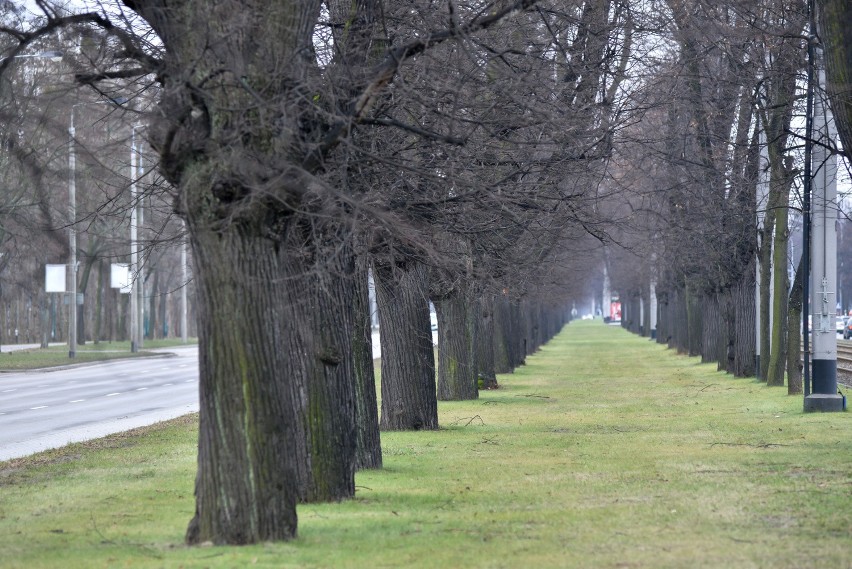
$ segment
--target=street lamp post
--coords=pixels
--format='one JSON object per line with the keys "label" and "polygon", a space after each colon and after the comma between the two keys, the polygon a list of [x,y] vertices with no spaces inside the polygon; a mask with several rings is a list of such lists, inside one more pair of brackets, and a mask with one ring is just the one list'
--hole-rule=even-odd
{"label": "street lamp post", "polygon": [[[186,239],[185,235],[181,242],[181,257],[182,277],[181,298],[181,333],[182,343],[186,344],[188,342],[187,299],[188,276],[187,257],[187,248]],[[185,227],[185,221],[183,225]]]}
{"label": "street lamp post", "polygon": [[83,105],[94,104],[107,104],[120,105],[126,101],[122,99],[112,99],[107,100],[76,103],[71,106],[69,128],[68,127],[69,141],[68,153],[69,159],[69,182],[68,186],[69,196],[69,236],[70,258],[69,262],[70,300],[69,331],[69,358],[76,358],[78,305],[77,300],[77,276],[76,211],[76,155],[75,151],[76,143],[76,134],[74,122],[76,108]]}
{"label": "street lamp post", "polygon": [[136,156],[135,135],[137,124],[131,130],[130,167],[130,205],[131,209],[130,232],[130,268],[131,282],[130,301],[131,321],[130,325],[131,335],[131,352],[137,352],[139,348],[139,340],[137,285],[138,252],[137,245],[137,218],[136,195],[137,191],[136,184]]}
{"label": "street lamp post", "polygon": [[74,115],[74,105],[71,109],[70,124],[68,129],[69,137],[69,148],[68,152],[69,158],[69,239],[70,254],[69,269],[70,288],[69,315],[69,358],[76,358],[77,332],[77,306],[76,249],[76,168]]}

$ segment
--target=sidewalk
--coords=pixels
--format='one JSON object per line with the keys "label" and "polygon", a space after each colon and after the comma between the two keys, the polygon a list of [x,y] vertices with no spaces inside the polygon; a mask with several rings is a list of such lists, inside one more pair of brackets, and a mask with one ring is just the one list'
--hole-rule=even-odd
{"label": "sidewalk", "polygon": [[[0,353],[7,352],[40,348],[41,344],[35,343],[37,344],[6,344],[0,345]],[[49,344],[49,346],[54,346],[67,345],[67,342],[54,342]]]}

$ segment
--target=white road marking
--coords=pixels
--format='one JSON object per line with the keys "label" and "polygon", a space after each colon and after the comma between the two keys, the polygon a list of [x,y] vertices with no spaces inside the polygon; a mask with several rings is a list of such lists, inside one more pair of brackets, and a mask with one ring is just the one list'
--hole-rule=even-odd
{"label": "white road marking", "polygon": [[196,380],[186,380],[185,383],[192,383]]}
{"label": "white road marking", "polygon": [[171,383],[167,383],[163,384],[163,386],[170,386],[174,384]]}
{"label": "white road marking", "polygon": [[46,408],[49,406],[38,406],[36,407],[30,408],[30,410],[36,410]]}
{"label": "white road marking", "polygon": [[73,400],[68,403],[75,403],[87,401],[84,399],[79,399],[77,400]]}
{"label": "white road marking", "polygon": [[136,389],[136,391],[143,391],[148,389],[147,387],[144,387]]}
{"label": "white road marking", "polygon": [[3,390],[2,393],[7,393],[16,391],[16,389],[6,389],[8,390]]}
{"label": "white road marking", "polygon": [[106,397],[109,397],[118,395],[122,394],[119,392],[115,392],[117,393],[111,393],[106,395]]}

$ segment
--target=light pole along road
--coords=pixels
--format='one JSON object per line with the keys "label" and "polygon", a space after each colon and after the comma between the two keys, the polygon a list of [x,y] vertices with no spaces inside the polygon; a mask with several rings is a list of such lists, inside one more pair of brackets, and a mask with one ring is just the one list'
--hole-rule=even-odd
{"label": "light pole along road", "polygon": [[198,346],[163,349],[174,356],[116,360],[95,364],[70,367],[53,371],[40,371],[0,374],[0,460],[8,460],[70,443],[96,438],[198,411]]}

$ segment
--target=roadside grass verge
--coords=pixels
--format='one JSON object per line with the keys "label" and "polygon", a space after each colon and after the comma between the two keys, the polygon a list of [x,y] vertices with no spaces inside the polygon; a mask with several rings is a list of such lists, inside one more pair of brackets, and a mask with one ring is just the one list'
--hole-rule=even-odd
{"label": "roadside grass verge", "polygon": [[4,567],[276,567],[653,568],[852,567],[852,448],[849,413],[803,415],[801,397],[787,397],[785,388],[768,388],[752,379],[735,379],[643,339],[597,322],[574,322],[512,375],[499,376],[501,389],[482,392],[479,401],[440,403],[441,431],[382,433],[385,469],[358,473],[356,499],[341,503],[299,506],[299,538],[292,542],[240,547],[184,547],[181,538],[193,511],[197,417],[191,416],[151,427],[0,464],[0,564]]}
{"label": "roadside grass verge", "polygon": [[[63,366],[116,359],[123,359],[135,357],[147,357],[152,355],[151,349],[185,346],[180,340],[174,339],[165,339],[161,340],[146,340],[143,349],[135,353],[130,351],[130,342],[100,342],[96,344],[91,342],[78,346],[76,350],[76,357],[72,359],[68,357],[68,345],[54,345],[47,348],[38,348],[27,350],[17,350],[0,353],[0,371],[20,371]],[[190,344],[196,344],[198,339],[191,339]]]}

